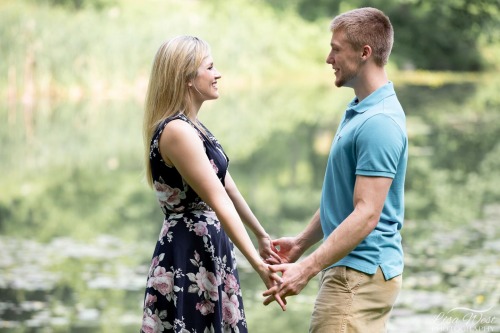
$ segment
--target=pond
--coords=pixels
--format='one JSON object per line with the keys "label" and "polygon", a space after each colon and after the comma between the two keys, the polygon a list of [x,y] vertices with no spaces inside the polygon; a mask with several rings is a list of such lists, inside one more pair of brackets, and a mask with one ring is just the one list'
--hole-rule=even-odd
{"label": "pond", "polygon": [[[140,105],[136,103],[111,102],[104,105],[62,105],[52,108],[36,123],[38,134],[37,156],[14,162],[4,158],[2,170],[9,170],[14,180],[6,185],[0,205],[0,225],[6,230],[0,238],[0,332],[138,332],[146,273],[161,219],[153,197],[140,180]],[[407,219],[403,231],[406,258],[403,288],[390,323],[389,332],[435,332],[500,331],[500,263],[498,256],[500,249],[500,191],[495,184],[500,184],[500,145],[499,80],[489,76],[456,82],[407,84],[402,77],[397,93],[407,113],[411,148],[406,190]],[[268,231],[275,237],[299,233],[317,206],[326,157],[331,137],[350,92],[330,94],[332,87],[309,87],[302,85],[251,92],[241,99],[221,98],[219,106],[209,105],[207,112],[219,115],[204,119],[226,148],[231,159],[231,171],[240,188]],[[263,307],[261,294],[263,287],[244,259],[240,257],[239,264],[248,324],[252,332],[306,332],[318,282],[315,278],[301,294],[290,299],[287,312],[283,313],[274,305]],[[40,172],[21,182],[16,181],[20,163]],[[125,129],[131,135],[116,135]]]}
{"label": "pond", "polygon": [[[146,262],[139,264],[130,257],[146,257],[151,247],[150,243],[124,243],[114,236],[102,235],[90,242],[85,243],[66,238],[58,238],[44,244],[30,240],[0,237],[0,272],[0,332],[136,332],[140,326],[142,297],[148,266]],[[388,332],[463,332],[481,327],[483,331],[498,332],[500,313],[498,305],[492,306],[484,301],[488,294],[498,294],[500,273],[498,254],[500,243],[498,232],[494,235],[483,233],[484,240],[479,248],[469,247],[467,241],[470,230],[462,229],[452,235],[443,233],[434,235],[431,239],[418,241],[413,250],[407,251],[407,266],[421,266],[422,272],[411,274],[405,274],[403,290],[397,302]],[[289,300],[289,310],[284,314],[275,306],[263,307],[260,295],[263,287],[241,256],[239,262],[249,327],[255,332],[269,332],[294,327],[293,332],[306,332],[318,281],[314,278],[301,295]],[[500,206],[492,207],[484,220],[478,221],[489,230],[494,229],[500,216]],[[437,252],[444,253],[454,241],[461,242],[465,250],[439,261]],[[423,253],[436,251],[433,256]]]}

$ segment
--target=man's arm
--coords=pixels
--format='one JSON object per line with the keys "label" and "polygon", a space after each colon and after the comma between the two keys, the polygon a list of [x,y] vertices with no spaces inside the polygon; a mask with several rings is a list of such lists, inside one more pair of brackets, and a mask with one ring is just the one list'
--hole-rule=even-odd
{"label": "man's arm", "polygon": [[266,260],[269,264],[292,263],[298,260],[302,256],[304,252],[323,238],[323,233],[320,222],[320,213],[318,209],[311,219],[309,223],[303,231],[298,235],[294,237],[284,237],[273,241],[272,244],[274,249],[281,259],[281,263],[274,258],[269,258]]}
{"label": "man's arm", "polygon": [[[314,252],[302,261],[294,264],[285,264],[270,266],[271,271],[282,272],[283,283],[279,286],[275,286],[264,293],[264,296],[269,296],[275,293],[279,289],[278,295],[284,300],[285,297],[298,294],[317,273],[333,264],[341,259],[351,252],[358,244],[370,234],[378,224],[387,194],[390,188],[392,182],[392,178],[380,177],[375,177],[357,176],[354,191],[354,210]],[[266,305],[273,301],[275,297],[271,296],[266,299],[263,303]]]}

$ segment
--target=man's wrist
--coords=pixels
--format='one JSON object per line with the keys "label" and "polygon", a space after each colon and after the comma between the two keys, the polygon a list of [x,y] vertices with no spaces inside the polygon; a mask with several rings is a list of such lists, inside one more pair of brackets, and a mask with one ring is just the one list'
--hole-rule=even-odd
{"label": "man's wrist", "polygon": [[299,249],[300,255],[304,254],[304,252],[313,244],[309,244],[308,238],[301,236],[303,235],[299,235],[296,237],[294,242],[296,247]]}
{"label": "man's wrist", "polygon": [[315,254],[313,252],[313,254],[309,256],[302,261],[302,264],[306,274],[307,274],[308,280],[312,279],[315,276],[323,269],[320,264],[315,258]]}

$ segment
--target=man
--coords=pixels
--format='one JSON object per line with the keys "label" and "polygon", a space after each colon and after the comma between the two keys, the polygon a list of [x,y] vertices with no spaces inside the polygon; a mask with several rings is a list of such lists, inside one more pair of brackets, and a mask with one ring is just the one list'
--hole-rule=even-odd
{"label": "man", "polygon": [[[332,32],[331,49],[326,61],[334,70],[336,87],[353,87],[356,96],[349,105],[334,137],[327,165],[319,208],[304,231],[295,237],[286,237],[273,241],[282,263],[269,258],[270,269],[275,272],[282,272],[283,283],[266,291],[265,306],[273,301],[275,293],[283,298],[298,294],[315,274],[321,273],[321,286],[315,303],[309,332],[320,333],[345,332],[384,332],[389,315],[401,288],[403,267],[403,256],[400,232],[404,217],[404,183],[406,170],[408,142],[405,126],[405,115],[384,69],[391,51],[393,42],[393,29],[388,17],[375,8],[361,8],[344,13],[334,18],[330,27]],[[301,261],[296,262],[306,250],[322,238],[324,242],[313,252]]]}

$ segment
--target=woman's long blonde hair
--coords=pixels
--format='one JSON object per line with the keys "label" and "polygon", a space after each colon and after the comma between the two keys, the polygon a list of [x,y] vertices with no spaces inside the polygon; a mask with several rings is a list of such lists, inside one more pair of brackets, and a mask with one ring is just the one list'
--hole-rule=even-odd
{"label": "woman's long blonde hair", "polygon": [[178,36],[162,44],[156,54],[153,64],[149,81],[145,102],[145,109],[143,122],[144,156],[146,176],[149,186],[153,185],[150,160],[150,148],[152,137],[158,126],[163,120],[178,113],[189,113],[190,100],[188,90],[188,83],[196,77],[197,71],[203,60],[210,52],[209,45],[204,41],[196,37],[190,36]]}

